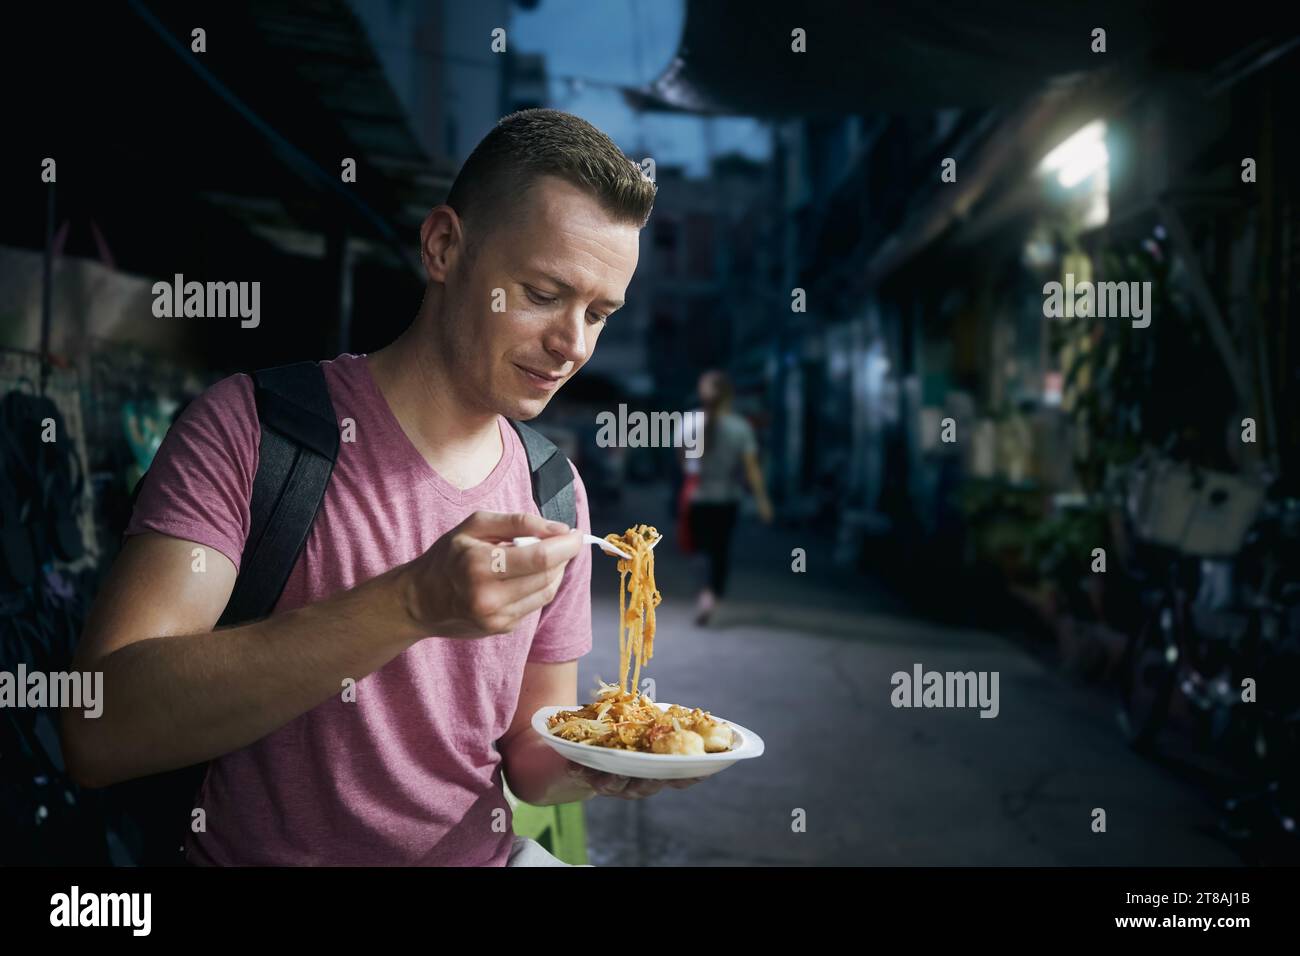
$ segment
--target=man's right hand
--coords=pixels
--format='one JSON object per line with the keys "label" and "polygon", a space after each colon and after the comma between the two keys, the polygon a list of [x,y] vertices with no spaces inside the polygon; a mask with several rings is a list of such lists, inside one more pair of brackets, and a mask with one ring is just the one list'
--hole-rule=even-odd
{"label": "man's right hand", "polygon": [[[401,567],[401,587],[407,613],[425,634],[449,637],[479,637],[510,632],[524,617],[553,600],[558,592],[568,562],[585,546],[581,532],[531,514],[511,514],[479,511],[439,538],[424,554]],[[524,536],[541,537],[540,543],[518,547],[510,544],[511,538]]]}

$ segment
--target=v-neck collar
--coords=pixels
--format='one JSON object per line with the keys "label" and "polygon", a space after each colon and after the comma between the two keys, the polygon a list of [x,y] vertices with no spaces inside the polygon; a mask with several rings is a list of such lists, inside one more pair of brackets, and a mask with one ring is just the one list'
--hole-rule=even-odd
{"label": "v-neck collar", "polygon": [[374,378],[366,354],[360,354],[354,361],[360,386],[367,394],[375,406],[379,425],[385,434],[381,439],[397,455],[405,459],[412,470],[419,474],[439,495],[456,504],[472,503],[484,497],[497,488],[509,473],[515,459],[517,442],[514,436],[514,430],[501,414],[496,416],[502,445],[502,454],[493,470],[479,483],[465,489],[458,488],[434,469],[408,437]]}

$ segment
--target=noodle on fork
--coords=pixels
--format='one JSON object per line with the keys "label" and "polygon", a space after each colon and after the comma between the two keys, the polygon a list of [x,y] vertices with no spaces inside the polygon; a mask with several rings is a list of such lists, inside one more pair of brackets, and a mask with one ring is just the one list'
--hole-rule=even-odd
{"label": "noodle on fork", "polygon": [[[654,580],[654,556],[651,546],[660,536],[654,527],[642,524],[629,529],[621,535],[612,533],[604,539],[632,555],[631,559],[618,558],[617,567],[620,573],[619,598],[619,615],[620,627],[619,644],[620,654],[619,689],[626,693],[633,693],[638,685],[640,668],[652,658],[655,632],[655,609],[662,600]],[[627,684],[629,667],[632,667],[631,684]]]}

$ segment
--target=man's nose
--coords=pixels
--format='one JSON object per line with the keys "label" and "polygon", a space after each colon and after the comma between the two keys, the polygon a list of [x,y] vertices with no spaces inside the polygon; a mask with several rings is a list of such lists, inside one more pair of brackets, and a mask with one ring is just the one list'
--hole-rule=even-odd
{"label": "man's nose", "polygon": [[585,310],[575,308],[566,312],[548,331],[548,339],[545,344],[548,349],[565,360],[580,363],[586,360],[587,354],[585,330],[586,314]]}

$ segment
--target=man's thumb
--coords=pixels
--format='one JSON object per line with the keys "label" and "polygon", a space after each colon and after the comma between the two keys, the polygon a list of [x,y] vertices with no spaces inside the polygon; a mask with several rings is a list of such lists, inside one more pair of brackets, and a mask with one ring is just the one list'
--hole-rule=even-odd
{"label": "man's thumb", "polygon": [[463,529],[475,537],[504,539],[516,537],[531,536],[541,537],[565,533],[570,529],[566,524],[547,520],[538,515],[522,513],[477,512],[466,521]]}

